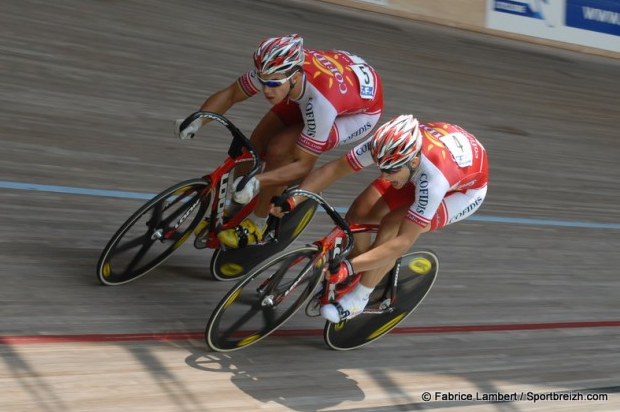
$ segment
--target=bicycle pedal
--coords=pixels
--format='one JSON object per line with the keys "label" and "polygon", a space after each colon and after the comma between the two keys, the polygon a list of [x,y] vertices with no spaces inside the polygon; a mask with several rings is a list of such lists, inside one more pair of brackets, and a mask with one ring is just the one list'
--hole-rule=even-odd
{"label": "bicycle pedal", "polygon": [[196,237],[194,241],[194,247],[198,249],[202,249],[207,247],[207,241],[209,230],[209,220],[205,219],[200,223],[194,231]]}
{"label": "bicycle pedal", "polygon": [[391,307],[391,301],[390,299],[386,299],[380,303],[379,306],[379,310],[385,310]]}

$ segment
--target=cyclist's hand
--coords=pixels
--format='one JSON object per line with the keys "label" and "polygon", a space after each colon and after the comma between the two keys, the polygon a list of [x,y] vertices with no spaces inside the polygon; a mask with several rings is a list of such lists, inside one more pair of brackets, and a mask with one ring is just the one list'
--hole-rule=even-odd
{"label": "cyclist's hand", "polygon": [[295,208],[296,204],[293,198],[290,197],[283,201],[283,196],[274,196],[271,200],[272,205],[270,210],[270,214],[280,218],[286,214],[291,212]]}
{"label": "cyclist's hand", "polygon": [[190,123],[184,130],[179,130],[181,125],[185,119],[177,119],[175,123],[174,130],[174,134],[178,139],[184,140],[193,138],[195,133],[202,127],[202,120],[199,118]]}
{"label": "cyclist's hand", "polygon": [[342,282],[355,273],[354,272],[351,263],[348,259],[344,259],[335,269],[333,272],[331,268],[326,268],[324,271],[324,276],[328,282],[337,284]]}
{"label": "cyclist's hand", "polygon": [[239,191],[236,189],[240,182],[243,176],[236,178],[233,184],[233,188],[234,192],[232,196],[233,200],[238,203],[242,204],[246,204],[250,202],[256,195],[259,191],[260,185],[260,181],[256,177],[252,177],[247,183],[243,189]]}

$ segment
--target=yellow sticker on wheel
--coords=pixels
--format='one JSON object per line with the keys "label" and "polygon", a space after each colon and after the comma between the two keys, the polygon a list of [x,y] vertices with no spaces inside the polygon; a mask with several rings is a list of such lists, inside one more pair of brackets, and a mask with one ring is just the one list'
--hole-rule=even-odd
{"label": "yellow sticker on wheel", "polygon": [[106,262],[102,268],[102,275],[106,278],[110,277],[111,271],[109,262]]}
{"label": "yellow sticker on wheel", "polygon": [[406,313],[402,313],[379,328],[369,335],[366,339],[369,341],[378,337],[392,329],[392,328],[402,320]]}
{"label": "yellow sticker on wheel", "polygon": [[193,186],[185,186],[181,188],[172,193],[172,195],[178,195],[182,194],[192,187]]}
{"label": "yellow sticker on wheel", "polygon": [[408,266],[413,272],[422,275],[428,274],[431,271],[432,265],[431,261],[426,258],[417,257],[409,261]]}
{"label": "yellow sticker on wheel", "polygon": [[228,263],[221,265],[219,269],[221,274],[227,276],[234,276],[240,274],[244,269],[241,265],[234,263]]}
{"label": "yellow sticker on wheel", "polygon": [[184,243],[191,234],[191,232],[189,231],[186,233],[173,245],[173,249],[175,250]]}
{"label": "yellow sticker on wheel", "polygon": [[252,343],[261,337],[261,335],[259,334],[254,334],[256,335],[252,335],[240,341],[240,342],[236,345],[240,347],[245,346]]}
{"label": "yellow sticker on wheel", "polygon": [[313,207],[306,212],[300,222],[297,226],[292,236],[292,238],[296,238],[304,229],[307,225],[312,217],[314,213],[315,208]]}
{"label": "yellow sticker on wheel", "polygon": [[233,293],[227,300],[223,306],[223,309],[225,309],[236,300],[240,293],[241,293],[242,289],[239,289]]}

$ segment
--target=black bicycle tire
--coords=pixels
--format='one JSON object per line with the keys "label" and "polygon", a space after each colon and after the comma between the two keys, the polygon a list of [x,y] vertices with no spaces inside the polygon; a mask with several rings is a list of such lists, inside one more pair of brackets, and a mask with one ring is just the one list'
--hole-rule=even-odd
{"label": "black bicycle tire", "polygon": [[[286,239],[280,238],[277,243],[262,245],[264,246],[248,246],[244,248],[223,250],[224,249],[216,249],[213,254],[210,263],[210,272],[214,279],[221,281],[229,281],[236,280],[248,274],[255,266],[259,264],[267,258],[281,252],[299,237],[306,229],[316,214],[318,208],[318,204],[312,200],[308,200],[293,211],[295,217],[299,216],[299,223],[292,224],[295,228],[293,236]],[[239,261],[234,258],[235,255],[240,255],[243,262],[248,264],[245,266],[241,266]],[[220,263],[220,259],[231,259],[231,255],[233,256],[232,261],[225,264]],[[298,227],[300,223],[304,223],[303,227]],[[228,268],[227,272],[224,272],[223,268]],[[292,222],[286,222],[288,225]]]}
{"label": "black bicycle tire", "polygon": [[[404,262],[407,257],[418,254],[423,254],[428,257],[432,258],[431,266],[430,270],[434,268],[432,278],[423,286],[427,287],[421,296],[416,296],[416,302],[409,308],[405,311],[397,311],[380,315],[362,314],[351,320],[351,325],[356,322],[355,328],[365,329],[363,333],[356,334],[352,337],[346,339],[347,346],[335,344],[332,336],[337,330],[342,331],[347,327],[347,321],[337,324],[326,322],[324,329],[324,338],[326,345],[332,349],[341,351],[357,349],[369,344],[386,335],[411,315],[429,293],[439,273],[439,260],[436,254],[432,251],[427,249],[411,251],[403,255],[402,259]],[[383,317],[380,321],[381,327],[370,324],[379,316]],[[400,299],[407,299],[399,288],[396,295],[400,294]],[[377,294],[381,294],[381,290],[376,289]],[[366,322],[367,325],[361,324],[361,327],[359,322]],[[388,284],[381,285],[385,288]],[[351,343],[356,341],[360,343]],[[364,338],[366,336],[371,338]]]}
{"label": "black bicycle tire", "polygon": [[[315,263],[321,257],[317,253],[319,249],[316,245],[307,245],[273,256],[235,284],[216,306],[211,315],[205,329],[205,341],[208,347],[215,351],[222,352],[231,352],[245,348],[262,340],[280,327],[304,306],[322,279],[321,274],[321,266]],[[306,277],[307,283],[301,293],[279,317],[276,321],[248,331],[233,330],[227,329],[223,331],[219,328],[223,322],[223,317],[228,309],[238,300],[248,299],[247,294],[242,294],[245,288],[251,286],[262,275],[270,276],[266,272],[274,266],[279,264],[290,265],[301,257],[308,258],[307,262],[300,267],[300,271],[314,271]],[[259,303],[266,301],[264,294],[249,298],[252,302],[245,302],[246,312],[239,316],[247,322],[239,326],[245,326],[250,319],[259,316],[267,323],[267,316],[265,306]],[[291,265],[280,274],[279,282],[290,271]],[[233,321],[235,326],[239,321],[239,317],[232,316],[228,322]],[[249,294],[257,293],[249,288]],[[237,333],[237,337],[227,336]],[[247,313],[251,316],[245,319]]]}
{"label": "black bicycle tire", "polygon": [[[174,195],[181,190],[188,187],[204,186],[204,190],[209,190],[210,186],[209,182],[203,179],[192,179],[180,182],[164,190],[144,204],[125,221],[110,239],[104,248],[100,256],[97,266],[97,277],[101,284],[112,286],[124,284],[135,280],[143,276],[154,269],[162,263],[176,250],[186,241],[205,214],[208,209],[211,195],[210,193],[202,199],[198,211],[189,225],[180,234],[180,239],[154,258],[147,264],[142,266],[140,271],[133,272],[116,281],[110,279],[112,271],[110,262],[111,254],[127,232],[131,230],[137,222],[157,205]],[[154,239],[152,243],[157,242]]]}

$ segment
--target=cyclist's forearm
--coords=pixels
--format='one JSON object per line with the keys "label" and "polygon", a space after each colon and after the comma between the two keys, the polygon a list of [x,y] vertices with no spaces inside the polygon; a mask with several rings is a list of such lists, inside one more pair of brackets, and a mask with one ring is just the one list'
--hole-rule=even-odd
{"label": "cyclist's forearm", "polygon": [[285,185],[302,178],[307,175],[312,168],[312,165],[304,165],[301,161],[296,161],[273,170],[267,171],[256,176],[260,182],[260,187],[271,186],[278,186]]}
{"label": "cyclist's forearm", "polygon": [[[301,183],[300,188],[314,193],[318,193],[324,190],[343,177],[354,172],[354,171],[343,157],[332,161],[311,172]],[[298,203],[306,198],[298,197],[295,199]]]}
{"label": "cyclist's forearm", "polygon": [[[222,115],[226,113],[234,104],[234,103],[230,97],[226,95],[228,94],[224,90],[218,92],[207,98],[200,108],[201,111],[208,111],[216,113]],[[203,123],[207,122],[206,118]]]}
{"label": "cyclist's forearm", "polygon": [[[246,99],[247,97],[240,89],[238,85],[235,83],[215,93],[207,98],[200,108],[201,111],[208,111],[223,115],[236,103]],[[203,119],[203,124],[207,123],[209,119]]]}

